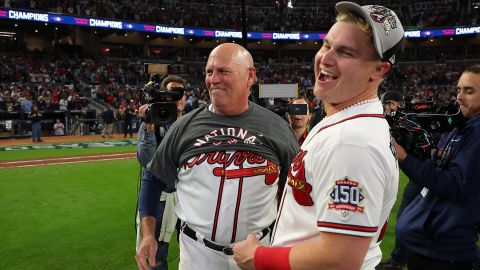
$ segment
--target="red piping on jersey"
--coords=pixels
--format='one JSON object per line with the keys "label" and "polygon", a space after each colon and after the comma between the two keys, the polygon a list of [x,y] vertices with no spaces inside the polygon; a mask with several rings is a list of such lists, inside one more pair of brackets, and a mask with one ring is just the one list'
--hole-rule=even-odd
{"label": "red piping on jersey", "polygon": [[323,222],[317,221],[317,226],[320,227],[324,227],[338,229],[349,230],[353,231],[370,232],[376,232],[378,229],[378,227],[369,227],[353,225],[344,224],[327,222]]}
{"label": "red piping on jersey", "polygon": [[[215,213],[214,222],[212,232],[211,240],[214,241],[215,241],[216,229],[217,229],[219,213],[221,203],[222,199],[223,189],[225,180],[225,176],[222,176],[220,182],[219,190],[218,192],[217,203]],[[223,167],[225,171],[226,167],[226,165],[224,162]]]}
{"label": "red piping on jersey", "polygon": [[[236,205],[234,219],[232,234],[231,243],[234,243],[235,241],[237,227],[238,217],[241,199],[242,193],[243,181],[243,177],[241,177],[239,178],[237,200]],[[239,165],[239,171],[244,170],[242,164]],[[226,177],[229,178],[229,176]]]}
{"label": "red piping on jersey", "polygon": [[383,118],[384,120],[385,116],[382,114],[359,114],[341,120],[326,126],[322,127],[316,132],[312,138],[317,135],[321,131],[325,129],[343,122],[358,118],[367,117]]}
{"label": "red piping on jersey", "polygon": [[274,230],[271,237],[271,244],[272,242],[273,244],[276,233],[278,223],[282,212],[286,195],[287,191],[287,187],[285,187],[284,190],[280,206],[277,219],[276,218],[275,223]]}
{"label": "red piping on jersey", "polygon": [[386,232],[388,223],[388,219],[387,219],[384,224],[378,237],[377,242],[383,241],[382,240]]}

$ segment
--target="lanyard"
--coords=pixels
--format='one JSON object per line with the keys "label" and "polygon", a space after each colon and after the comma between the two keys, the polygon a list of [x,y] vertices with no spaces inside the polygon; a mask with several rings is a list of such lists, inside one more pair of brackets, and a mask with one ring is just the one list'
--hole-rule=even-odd
{"label": "lanyard", "polygon": [[451,156],[450,153],[455,143],[459,141],[461,139],[457,139],[457,135],[458,131],[457,129],[452,135],[447,145],[445,146],[440,154],[440,158],[437,161],[437,168],[442,168],[446,163],[449,157]]}

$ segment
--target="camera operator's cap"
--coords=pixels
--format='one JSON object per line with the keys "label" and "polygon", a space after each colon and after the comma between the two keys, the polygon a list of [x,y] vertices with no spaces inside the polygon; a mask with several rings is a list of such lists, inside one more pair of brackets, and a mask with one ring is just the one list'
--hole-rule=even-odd
{"label": "camera operator's cap", "polygon": [[385,104],[391,101],[400,101],[404,100],[403,96],[401,93],[394,91],[388,91],[384,93],[381,98],[382,104]]}
{"label": "camera operator's cap", "polygon": [[404,48],[404,29],[398,17],[395,12],[385,7],[376,5],[369,5],[361,6],[355,3],[343,1],[336,4],[336,10],[341,13],[345,13],[349,11],[353,12],[359,15],[368,22],[372,29],[375,48],[378,54],[383,61],[389,61],[392,65],[395,63],[402,53]]}

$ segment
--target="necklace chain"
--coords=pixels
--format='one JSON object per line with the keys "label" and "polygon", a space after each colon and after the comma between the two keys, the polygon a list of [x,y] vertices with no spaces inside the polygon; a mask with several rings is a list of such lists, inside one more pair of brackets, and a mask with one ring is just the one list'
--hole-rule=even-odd
{"label": "necklace chain", "polygon": [[374,99],[363,100],[348,106],[336,112],[329,116],[325,117],[325,118],[333,116],[333,115],[341,112],[351,108],[357,106],[361,105],[375,102],[380,100],[377,98],[372,98]]}

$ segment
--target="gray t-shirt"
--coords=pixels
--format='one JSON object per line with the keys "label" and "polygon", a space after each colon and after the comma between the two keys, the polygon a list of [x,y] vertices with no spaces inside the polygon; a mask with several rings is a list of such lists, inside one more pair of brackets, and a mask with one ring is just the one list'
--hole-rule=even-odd
{"label": "gray t-shirt", "polygon": [[149,169],[154,175],[168,186],[174,185],[180,168],[188,159],[203,153],[223,151],[249,151],[264,157],[276,163],[281,168],[279,177],[282,186],[284,185],[291,161],[298,151],[299,147],[295,136],[288,123],[279,116],[250,101],[248,110],[236,116],[230,117],[218,115],[210,111],[207,106],[194,110],[175,122],[158,148],[154,157],[149,164]]}

